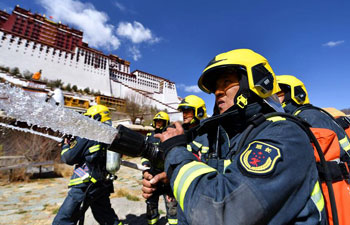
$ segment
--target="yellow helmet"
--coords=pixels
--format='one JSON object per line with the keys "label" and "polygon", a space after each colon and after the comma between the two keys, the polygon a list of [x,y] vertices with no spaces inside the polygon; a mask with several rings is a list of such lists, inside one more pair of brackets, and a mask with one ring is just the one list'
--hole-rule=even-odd
{"label": "yellow helmet", "polygon": [[164,120],[165,122],[165,126],[168,126],[170,124],[170,120],[169,115],[165,112],[161,111],[159,112],[154,116],[152,125],[153,125],[154,128],[155,126],[155,120]]}
{"label": "yellow helmet", "polygon": [[281,89],[285,94],[285,98],[284,102],[286,103],[291,100],[293,100],[296,104],[301,105],[308,104],[310,103],[307,91],[305,87],[304,83],[297,78],[291,75],[278,75],[280,76],[276,76],[278,84]]}
{"label": "yellow helmet", "polygon": [[[197,96],[193,95],[188,95],[190,96],[186,96],[180,103],[177,110],[182,111],[190,108],[194,110],[194,116],[198,121],[207,117],[206,108],[205,103],[203,99]],[[192,124],[194,121],[189,122]]]}
{"label": "yellow helmet", "polygon": [[103,105],[93,105],[95,106],[91,106],[84,115],[92,118],[101,122],[105,122],[106,121],[111,120],[110,115],[109,108]]}
{"label": "yellow helmet", "polygon": [[213,60],[212,59],[203,71],[201,77],[199,78],[198,85],[200,89],[207,93],[214,93],[215,90],[216,80],[222,71],[228,71],[232,70],[241,76],[239,80],[240,88],[236,95],[234,101],[239,107],[244,108],[248,103],[248,99],[251,95],[251,91],[261,98],[266,98],[271,96],[279,91],[279,88],[276,81],[274,72],[265,58],[259,54],[249,49],[237,49],[217,55]]}

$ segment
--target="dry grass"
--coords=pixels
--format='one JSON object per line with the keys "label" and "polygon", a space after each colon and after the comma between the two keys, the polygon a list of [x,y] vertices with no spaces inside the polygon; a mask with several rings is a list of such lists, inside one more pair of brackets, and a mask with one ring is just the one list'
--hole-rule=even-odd
{"label": "dry grass", "polygon": [[111,198],[115,198],[126,197],[128,200],[133,201],[140,201],[140,197],[136,196],[139,194],[134,192],[136,191],[132,191],[125,189],[127,188],[120,188],[115,191],[115,192],[111,194]]}
{"label": "dry grass", "polygon": [[[30,182],[31,178],[33,174],[29,173],[26,173],[26,168],[19,168],[17,169],[13,169],[11,173],[10,170],[2,171],[0,173],[0,180],[5,183],[9,181],[10,182]],[[69,177],[72,175],[73,171],[73,167],[65,164],[55,164],[54,167],[54,172],[57,176],[62,177]],[[38,180],[38,182],[42,182],[46,183],[50,181],[48,180],[44,180],[42,181]]]}
{"label": "dry grass", "polygon": [[25,168],[22,168],[18,169],[13,169],[11,173],[10,170],[4,171],[3,170],[0,174],[0,179],[6,180],[11,182],[22,181],[29,181],[29,177],[31,177],[26,173],[26,169]]}
{"label": "dry grass", "polygon": [[53,215],[57,214],[58,211],[60,207],[60,205],[54,204],[56,205],[46,204],[44,206],[44,211],[50,213],[48,214],[53,214]]}
{"label": "dry grass", "polygon": [[55,164],[54,167],[54,172],[59,176],[66,177],[70,177],[72,175],[73,171],[73,167],[65,164]]}

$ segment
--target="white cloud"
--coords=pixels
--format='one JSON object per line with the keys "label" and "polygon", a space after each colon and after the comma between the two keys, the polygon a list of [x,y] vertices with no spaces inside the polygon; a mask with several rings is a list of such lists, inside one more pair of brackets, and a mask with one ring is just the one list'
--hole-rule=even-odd
{"label": "white cloud", "polygon": [[11,12],[12,12],[14,8],[12,7],[8,7],[4,8],[4,11],[11,14]]}
{"label": "white cloud", "polygon": [[117,36],[114,35],[114,31],[115,27],[111,24],[108,23],[108,17],[106,13],[97,10],[92,4],[80,2],[79,0],[36,0],[45,8],[47,16],[52,16],[55,21],[60,21],[67,24],[72,25],[76,28],[83,30],[84,34],[84,41],[88,42],[89,45],[96,48],[101,47],[106,48],[110,50],[116,50],[120,46],[120,42]]}
{"label": "white cloud", "polygon": [[122,11],[126,11],[126,7],[122,4],[120,2],[116,1],[115,3],[114,1],[114,4],[118,9]]}
{"label": "white cloud", "polygon": [[334,47],[342,44],[346,41],[343,40],[339,40],[341,41],[330,41],[322,45],[328,47]]}
{"label": "white cloud", "polygon": [[131,53],[134,60],[137,61],[138,61],[139,57],[140,59],[141,57],[142,56],[140,50],[135,46],[133,46],[129,48],[129,52]]}
{"label": "white cloud", "polygon": [[180,89],[186,91],[184,92],[194,93],[198,93],[202,92],[198,86],[196,85],[188,85],[190,86],[183,84],[179,84],[176,86]]}
{"label": "white cloud", "polygon": [[122,37],[124,37],[130,40],[131,40],[132,43],[137,44],[144,42],[147,43],[156,43],[160,41],[160,38],[156,37],[152,33],[150,29],[144,27],[140,22],[134,21],[133,24],[128,22],[120,22],[117,29],[117,34]]}

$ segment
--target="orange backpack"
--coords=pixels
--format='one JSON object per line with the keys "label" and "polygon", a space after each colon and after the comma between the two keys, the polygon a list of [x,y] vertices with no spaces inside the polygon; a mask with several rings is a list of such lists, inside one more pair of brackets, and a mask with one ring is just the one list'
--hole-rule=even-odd
{"label": "orange backpack", "polygon": [[[247,139],[252,128],[269,118],[276,117],[282,117],[299,125],[305,132],[307,134],[314,149],[314,155],[316,160],[319,177],[326,206],[327,217],[329,225],[350,225],[350,216],[346,216],[350,211],[350,187],[349,183],[350,179],[348,162],[340,162],[340,153],[341,151],[337,136],[335,132],[329,129],[321,128],[312,128],[306,121],[299,117],[284,113],[274,112],[262,116],[258,116],[253,120],[251,121],[252,125],[246,129],[243,139]],[[238,149],[241,149],[241,145],[244,141],[241,140]]]}
{"label": "orange backpack", "polygon": [[[337,136],[335,132],[329,129],[321,128],[312,128],[310,124],[301,118],[286,113],[276,112],[258,115],[251,119],[250,124],[242,134],[242,137],[237,147],[239,153],[247,139],[253,136],[251,132],[253,128],[258,126],[265,121],[274,117],[281,117],[295,123],[301,127],[308,136],[314,149],[314,155],[316,160],[319,177],[326,206],[327,217],[329,225],[350,225],[350,216],[346,216],[350,211],[350,187],[349,183],[350,179],[348,162],[340,162],[340,153],[341,151]],[[259,133],[259,130],[255,130],[254,134]]]}
{"label": "orange backpack", "polygon": [[[310,128],[310,129],[316,138],[321,148],[325,158],[327,166],[331,176],[331,180],[333,189],[336,208],[339,225],[350,225],[350,216],[348,215],[350,211],[350,188],[349,181],[350,181],[348,164],[340,161],[340,148],[337,136],[335,132],[331,130],[323,128]],[[328,188],[325,181],[326,179],[324,168],[320,167],[320,157],[317,152],[314,145],[315,152],[314,153],[316,161],[318,164],[318,169],[320,178],[322,182],[322,188],[326,205],[328,220],[330,225],[334,225],[333,220],[332,209],[330,197]]]}

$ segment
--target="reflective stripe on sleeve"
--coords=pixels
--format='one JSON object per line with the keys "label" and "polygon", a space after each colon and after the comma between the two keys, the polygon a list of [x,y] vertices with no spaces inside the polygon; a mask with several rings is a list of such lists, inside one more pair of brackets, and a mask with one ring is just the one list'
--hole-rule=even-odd
{"label": "reflective stripe on sleeve", "polygon": [[203,146],[202,145],[201,153],[205,153],[204,154],[208,152],[209,151],[209,147]]}
{"label": "reflective stripe on sleeve", "polygon": [[191,145],[187,144],[187,150],[191,152],[192,150],[192,149]]}
{"label": "reflective stripe on sleeve", "polygon": [[192,162],[187,164],[182,167],[179,172],[175,180],[174,185],[174,193],[175,197],[179,203],[182,210],[184,210],[184,201],[185,195],[189,187],[194,180],[198,177],[204,174],[217,171],[214,168],[210,167],[203,163],[194,161]]}
{"label": "reflective stripe on sleeve", "polygon": [[151,225],[156,224],[158,222],[159,218],[153,218],[155,219],[148,220],[148,224]]}
{"label": "reflective stripe on sleeve", "polygon": [[273,116],[273,117],[266,119],[273,122],[282,121],[286,120],[287,119],[280,116]]}
{"label": "reflective stripe on sleeve", "polygon": [[299,114],[302,110],[299,110],[294,113],[295,116]]}
{"label": "reflective stripe on sleeve", "polygon": [[203,145],[195,141],[191,142],[197,147],[199,148]]}
{"label": "reflective stripe on sleeve", "polygon": [[150,161],[146,158],[142,158],[141,160],[141,164],[148,162]]}
{"label": "reflective stripe on sleeve", "polygon": [[61,151],[61,155],[62,155],[69,150],[69,146],[68,148],[66,148]]}
{"label": "reflective stripe on sleeve", "polygon": [[100,150],[100,145],[98,144],[99,145],[95,145],[89,148],[89,152],[92,153],[97,151]]}
{"label": "reflective stripe on sleeve", "polygon": [[178,224],[178,219],[172,219],[168,218],[168,221],[169,225],[174,225]]}
{"label": "reflective stripe on sleeve", "polygon": [[345,151],[349,151],[350,149],[350,144],[348,138],[345,136],[343,139],[339,140],[339,142],[341,146]]}
{"label": "reflective stripe on sleeve", "polygon": [[324,200],[320,186],[319,182],[317,181],[315,184],[315,185],[312,192],[311,197],[312,200],[316,206],[319,212],[320,217],[319,220],[320,222],[322,218],[321,216],[321,213],[324,208],[325,204]]}

